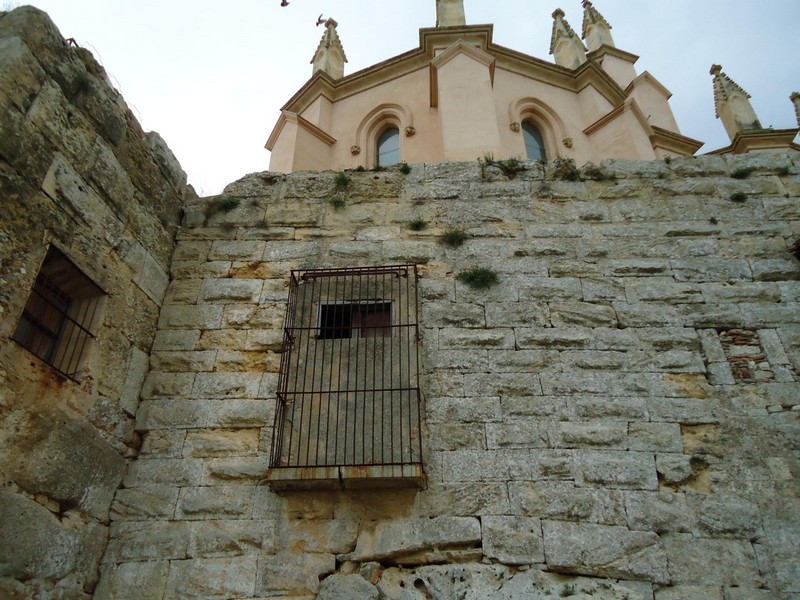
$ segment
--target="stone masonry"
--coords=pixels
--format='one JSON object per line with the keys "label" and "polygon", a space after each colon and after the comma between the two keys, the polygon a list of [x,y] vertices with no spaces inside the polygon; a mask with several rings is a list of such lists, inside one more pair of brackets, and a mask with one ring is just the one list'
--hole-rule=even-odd
{"label": "stone masonry", "polygon": [[[800,237],[800,159],[797,154],[699,157],[651,162],[612,160],[575,169],[567,163],[448,163],[374,172],[253,174],[229,185],[219,198],[196,199],[161,138],[142,132],[88,53],[67,47],[45,14],[26,7],[0,16],[0,246],[3,260],[0,293],[0,598],[99,600],[257,599],[312,600],[506,600],[568,597],[613,600],[799,600],[800,400],[800,263],[790,250]],[[296,490],[276,493],[266,484],[290,269],[386,265],[419,264],[421,385],[423,395],[425,489]],[[102,324],[80,381],[62,377],[10,339],[49,243],[60,248],[107,293]],[[456,277],[473,266],[493,270],[497,284],[475,291]],[[439,238],[453,228],[467,234],[463,246],[447,247]]]}
{"label": "stone masonry", "polygon": [[[98,579],[98,565],[107,542],[110,504],[126,470],[127,461],[137,456],[142,441],[133,424],[162,302],[167,288],[175,235],[186,190],[186,176],[159,135],[143,132],[118,93],[106,83],[105,72],[87,50],[67,46],[46,14],[27,6],[0,16],[0,359],[0,599],[47,598],[70,600],[90,597]],[[11,339],[49,245],[63,251],[106,295],[96,340],[76,382],[61,375]]]}
{"label": "stone masonry", "polygon": [[[349,172],[349,184],[337,188],[335,173],[252,174],[228,186],[222,197],[187,204],[136,426],[145,441],[112,506],[111,537],[96,598],[212,598],[542,598],[550,597],[759,599],[799,597],[796,546],[800,526],[797,480],[800,264],[787,249],[800,233],[798,160],[793,156],[762,155],[725,159],[714,156],[658,162],[609,161],[582,169],[577,180],[564,165],[524,163],[525,170],[510,178],[497,167],[473,163],[412,166],[411,171]],[[290,269],[410,263],[421,264],[422,348],[427,487],[424,491],[302,491],[274,494],[265,484]],[[488,290],[472,290],[454,277],[473,265],[495,270],[500,282]],[[465,245],[451,249],[437,240],[450,227],[467,232]],[[735,356],[756,358],[758,377],[740,378]],[[732,351],[731,336],[750,341]],[[408,228],[413,220],[426,221],[421,232]],[[754,168],[745,179],[731,173]]]}

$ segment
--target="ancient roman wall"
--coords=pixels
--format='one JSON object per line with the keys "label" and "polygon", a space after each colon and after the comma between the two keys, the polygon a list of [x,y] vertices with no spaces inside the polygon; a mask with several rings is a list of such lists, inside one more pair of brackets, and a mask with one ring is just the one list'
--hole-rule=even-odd
{"label": "ancient roman wall", "polygon": [[[107,542],[110,502],[126,470],[126,461],[136,456],[142,440],[133,425],[141,386],[146,374],[160,308],[169,279],[168,272],[187,179],[159,135],[143,132],[122,99],[106,82],[105,72],[86,50],[68,46],[47,16],[34,8],[26,7],[0,14],[0,318],[0,598],[89,598],[97,582],[99,561]],[[62,375],[11,339],[49,247],[57,248],[106,293],[92,348],[73,379]]]}
{"label": "ancient roman wall", "polygon": [[[796,541],[800,532],[797,453],[800,350],[800,264],[789,248],[800,235],[800,160],[794,155],[755,155],[648,162],[612,161],[575,172],[566,165],[524,163],[522,172],[473,163],[413,165],[410,172],[350,172],[349,182],[333,173],[252,174],[228,186],[222,197],[187,204],[136,425],[144,443],[112,505],[111,535],[95,597],[120,599],[245,598],[503,598],[596,597],[608,599],[786,600],[800,596]],[[289,273],[296,268],[420,264],[426,489],[271,491],[266,483]],[[476,291],[455,278],[476,265],[497,274],[496,286]],[[449,228],[463,229],[469,239],[460,247],[443,246],[438,237]]]}

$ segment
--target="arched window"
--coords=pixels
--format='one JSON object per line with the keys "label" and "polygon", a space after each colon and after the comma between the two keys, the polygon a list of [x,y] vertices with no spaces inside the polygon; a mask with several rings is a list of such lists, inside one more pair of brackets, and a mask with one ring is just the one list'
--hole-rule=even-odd
{"label": "arched window", "polygon": [[400,136],[398,127],[389,127],[380,134],[377,143],[377,165],[383,167],[390,166],[400,162]]}
{"label": "arched window", "polygon": [[539,160],[543,161],[547,160],[544,142],[541,133],[533,123],[529,121],[523,121],[522,126],[523,136],[526,150],[527,158],[533,160]]}

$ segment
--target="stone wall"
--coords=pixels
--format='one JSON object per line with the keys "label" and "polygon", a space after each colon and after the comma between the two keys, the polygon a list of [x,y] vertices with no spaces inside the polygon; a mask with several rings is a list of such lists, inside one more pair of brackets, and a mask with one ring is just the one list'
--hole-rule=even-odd
{"label": "stone wall", "polygon": [[[222,197],[187,204],[136,423],[144,443],[112,505],[111,536],[95,598],[125,599],[242,598],[401,599],[596,597],[610,599],[788,600],[800,597],[796,542],[800,533],[797,454],[800,351],[800,264],[788,248],[800,235],[800,161],[796,155],[754,155],[742,157],[704,157],[655,162],[612,161],[576,172],[565,165],[525,163],[521,172],[475,163],[414,165],[411,172],[351,172],[349,183],[331,173],[252,174],[228,186]],[[296,268],[419,263],[427,489],[271,492],[266,484],[289,270]],[[473,290],[455,277],[472,266],[492,269],[499,282],[487,290]],[[469,237],[460,248],[438,243],[448,228],[461,228]]]}
{"label": "stone wall", "polygon": [[[0,14],[0,260],[0,557],[0,598],[88,598],[97,583],[99,561],[107,541],[110,503],[126,469],[126,460],[136,456],[141,442],[133,421],[163,298],[169,281],[168,273],[187,178],[158,134],[144,133],[118,93],[106,83],[106,73],[87,51],[67,45],[46,14],[26,7]],[[58,248],[107,294],[101,320],[89,357],[75,380],[62,376],[11,339],[49,246]]]}

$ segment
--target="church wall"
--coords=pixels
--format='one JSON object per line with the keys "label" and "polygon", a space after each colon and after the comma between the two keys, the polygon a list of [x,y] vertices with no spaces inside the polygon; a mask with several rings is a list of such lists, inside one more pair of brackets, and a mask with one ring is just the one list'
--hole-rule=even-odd
{"label": "church wall", "polygon": [[[159,135],[144,132],[115,90],[106,84],[105,73],[87,50],[68,46],[45,13],[26,7],[0,14],[0,258],[0,588],[1,598],[89,598],[98,579],[98,565],[108,539],[109,507],[129,461],[137,455],[142,440],[133,425],[161,305],[168,284],[174,237],[185,192],[186,177]],[[64,376],[13,339],[24,310],[37,311],[43,304],[28,299],[50,248],[59,250],[104,293],[88,285],[76,286],[80,278],[58,258],[49,279],[74,299],[69,314],[96,301],[100,311],[86,321],[95,335],[79,363],[61,363]],[[74,346],[76,358],[85,339],[62,318],[59,348]],[[43,331],[49,331],[52,310],[40,321]],[[80,296],[92,289],[90,300]]]}
{"label": "church wall", "polygon": [[[224,194],[240,199],[239,207],[206,218],[204,201],[188,203],[135,426],[144,443],[113,503],[111,534],[95,598],[453,598],[597,597],[606,599],[741,598],[789,600],[796,597],[797,477],[800,264],[788,248],[800,235],[800,165],[793,154],[610,162],[572,174],[550,163],[545,174],[532,162],[512,179],[496,167],[470,163],[414,164],[411,171],[349,172],[349,184],[337,188],[334,173],[255,173],[229,185]],[[272,492],[266,484],[289,271],[298,268],[384,265],[413,262],[420,265],[425,489]],[[473,290],[455,277],[473,265],[493,270],[499,281],[489,289]],[[460,248],[441,245],[438,238],[448,228],[461,228],[469,237]],[[412,232],[410,221],[423,220],[428,227]],[[731,177],[751,168],[747,178]]]}

